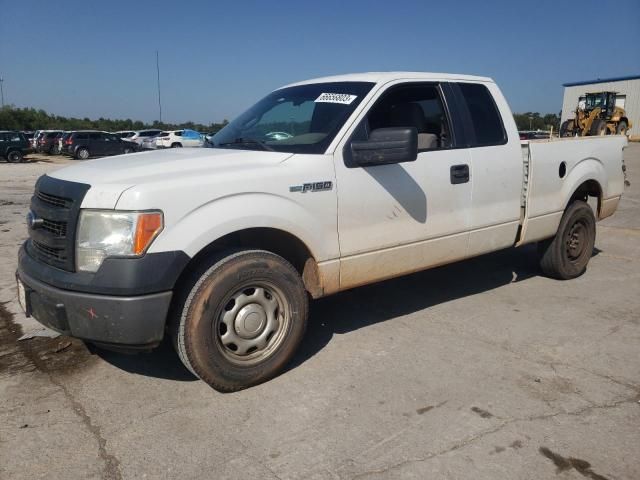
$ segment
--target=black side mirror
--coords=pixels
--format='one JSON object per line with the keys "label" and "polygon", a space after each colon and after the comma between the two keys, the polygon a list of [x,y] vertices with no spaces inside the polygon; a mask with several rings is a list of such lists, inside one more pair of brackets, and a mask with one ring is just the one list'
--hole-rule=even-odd
{"label": "black side mirror", "polygon": [[415,161],[417,157],[417,130],[413,127],[395,127],[391,128],[382,128],[374,130],[370,133],[368,140],[362,141],[351,141],[351,147],[353,162],[360,166],[373,166],[399,163],[404,162]]}

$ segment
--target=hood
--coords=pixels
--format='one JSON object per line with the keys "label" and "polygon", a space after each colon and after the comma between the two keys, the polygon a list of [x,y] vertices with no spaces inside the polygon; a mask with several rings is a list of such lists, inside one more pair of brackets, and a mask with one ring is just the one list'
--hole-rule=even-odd
{"label": "hood", "polygon": [[160,150],[107,157],[87,161],[47,174],[54,178],[93,185],[115,184],[120,188],[142,184],[174,180],[182,177],[256,169],[279,163],[290,157],[291,153],[229,149],[199,148],[174,148],[176,149]]}

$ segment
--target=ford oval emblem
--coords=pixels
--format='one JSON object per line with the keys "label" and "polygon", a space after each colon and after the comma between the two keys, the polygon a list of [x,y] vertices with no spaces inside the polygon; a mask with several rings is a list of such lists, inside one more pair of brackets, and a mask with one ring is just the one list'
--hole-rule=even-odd
{"label": "ford oval emblem", "polygon": [[31,209],[28,213],[26,218],[29,229],[35,229],[40,228],[43,224],[43,219],[39,218]]}

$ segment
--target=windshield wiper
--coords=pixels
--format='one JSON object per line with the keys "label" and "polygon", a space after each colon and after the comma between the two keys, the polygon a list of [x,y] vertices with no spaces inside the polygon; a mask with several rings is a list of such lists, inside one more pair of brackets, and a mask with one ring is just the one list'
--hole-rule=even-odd
{"label": "windshield wiper", "polygon": [[237,138],[232,142],[219,143],[217,146],[221,147],[228,146],[256,145],[260,146],[263,150],[270,151],[275,151],[273,148],[258,140],[250,138]]}

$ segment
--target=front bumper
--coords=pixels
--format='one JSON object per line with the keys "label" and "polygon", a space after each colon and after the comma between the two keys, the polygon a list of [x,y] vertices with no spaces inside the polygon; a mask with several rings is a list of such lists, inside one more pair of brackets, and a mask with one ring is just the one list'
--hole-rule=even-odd
{"label": "front bumper", "polygon": [[135,348],[150,348],[159,344],[163,338],[166,320],[172,296],[171,291],[136,296],[112,296],[63,290],[44,283],[28,275],[20,264],[16,276],[24,284],[27,314],[32,316],[42,324],[63,334],[100,344],[125,346]]}

